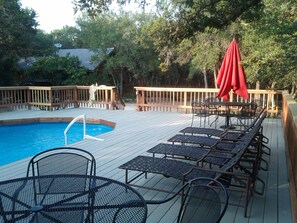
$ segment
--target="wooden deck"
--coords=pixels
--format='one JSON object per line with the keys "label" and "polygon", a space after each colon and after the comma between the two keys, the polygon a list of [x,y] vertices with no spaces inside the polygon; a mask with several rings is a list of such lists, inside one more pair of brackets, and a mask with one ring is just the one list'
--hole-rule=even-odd
{"label": "wooden deck", "polygon": [[[85,149],[89,151],[96,157],[97,163],[97,174],[103,176],[124,182],[124,171],[117,167],[138,155],[150,155],[145,152],[152,147],[159,143],[164,142],[183,128],[191,125],[191,115],[171,112],[135,112],[135,107],[127,105],[126,110],[71,109],[65,110],[58,110],[50,112],[44,111],[19,111],[0,113],[0,120],[21,118],[38,117],[75,117],[82,114],[86,114],[90,118],[98,118],[108,120],[116,123],[116,129],[99,137],[105,139],[102,142],[89,139],[73,144],[73,146]],[[284,140],[281,119],[266,119],[264,123],[264,133],[270,140],[269,145],[272,150],[272,154],[269,158],[269,171],[260,171],[261,177],[267,182],[265,196],[260,196],[255,194],[251,200],[248,219],[243,217],[243,208],[229,205],[227,212],[222,221],[227,223],[234,222],[245,222],[256,223],[265,222],[269,223],[278,222],[292,222],[292,216],[286,164]],[[179,200],[174,201],[158,206],[149,206],[147,223],[163,222],[175,222],[179,205]],[[152,174],[149,174],[147,179],[139,179],[138,184],[172,190],[176,190],[180,186],[180,182],[174,179],[164,177]],[[20,161],[0,167],[0,180],[4,180],[23,176],[25,175],[28,158]],[[147,199],[161,199],[168,195],[168,194],[151,190],[136,188]]]}

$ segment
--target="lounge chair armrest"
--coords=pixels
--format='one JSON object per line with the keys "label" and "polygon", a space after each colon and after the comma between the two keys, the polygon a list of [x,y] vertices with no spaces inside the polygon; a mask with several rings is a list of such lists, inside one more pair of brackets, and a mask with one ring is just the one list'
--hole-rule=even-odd
{"label": "lounge chair armrest", "polygon": [[224,174],[229,175],[248,178],[251,176],[248,174],[236,172],[232,172],[224,171],[218,169],[214,169],[206,168],[196,166],[183,175],[183,182],[186,182],[187,176],[189,176],[192,172],[196,171],[201,174],[201,177],[204,177],[202,176],[207,174],[207,172],[214,174],[213,175],[213,179],[217,179]]}
{"label": "lounge chair armrest", "polygon": [[243,142],[239,139],[236,141],[229,141],[225,140],[227,141],[222,141],[220,140],[215,143],[209,147],[212,149],[216,149],[218,145],[218,144],[222,143],[227,144],[237,144],[240,142],[238,141]]}
{"label": "lounge chair armrest", "polygon": [[168,198],[161,200],[145,200],[146,204],[162,204],[167,202],[171,200],[177,196],[177,195],[181,194],[184,189],[188,186],[188,184],[184,184],[177,192]]}

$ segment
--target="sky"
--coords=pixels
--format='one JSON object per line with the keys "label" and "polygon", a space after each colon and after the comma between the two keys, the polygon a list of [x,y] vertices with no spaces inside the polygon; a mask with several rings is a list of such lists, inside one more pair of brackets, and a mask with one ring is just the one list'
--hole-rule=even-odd
{"label": "sky", "polygon": [[[48,33],[56,29],[62,29],[65,25],[71,26],[75,26],[76,17],[77,19],[80,14],[74,15],[72,0],[20,0],[23,9],[27,7],[32,9],[37,13],[36,20],[39,24],[38,29],[42,29]],[[136,3],[131,3],[131,4],[123,8],[127,11],[135,11],[139,10]],[[115,10],[118,10],[118,8],[115,4],[111,7]]]}
{"label": "sky", "polygon": [[50,32],[55,29],[61,29],[66,25],[71,26],[75,26],[75,21],[77,16],[74,16],[74,14],[72,0],[21,0],[22,8],[26,8],[26,7],[34,9],[36,11],[37,15],[36,19],[39,24],[38,28],[43,30],[49,33]]}

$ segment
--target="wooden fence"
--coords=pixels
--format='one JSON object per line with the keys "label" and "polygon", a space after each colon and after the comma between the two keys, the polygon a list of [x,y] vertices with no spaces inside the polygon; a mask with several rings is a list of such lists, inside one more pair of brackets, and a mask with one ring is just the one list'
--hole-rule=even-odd
{"label": "wooden fence", "polygon": [[[207,98],[211,97],[215,97],[218,92],[218,89],[190,88],[170,88],[148,87],[135,87],[136,91],[136,107],[137,111],[146,111],[150,110],[155,111],[175,111],[189,113],[191,112],[191,106],[192,102],[203,102]],[[230,95],[230,101],[249,102],[256,101],[260,107],[266,107],[268,112],[269,113],[275,115],[279,114],[282,104],[282,91],[255,90],[248,90],[249,95],[249,99],[245,100],[236,94],[232,93]]]}
{"label": "wooden fence", "polygon": [[36,109],[47,110],[52,111],[52,110],[69,108],[78,107],[87,107],[109,109],[124,109],[125,105],[124,103],[118,95],[115,87],[103,86],[95,87],[93,93],[90,93],[90,86],[61,86],[45,87],[27,86],[25,87],[0,87],[0,111],[7,111],[25,109]]}
{"label": "wooden fence", "polygon": [[290,190],[292,206],[293,217],[294,221],[292,222],[297,222],[297,151],[296,147],[297,143],[297,103],[287,92],[283,92],[283,107],[282,118],[283,124],[284,134],[286,145],[286,156],[290,186]]}

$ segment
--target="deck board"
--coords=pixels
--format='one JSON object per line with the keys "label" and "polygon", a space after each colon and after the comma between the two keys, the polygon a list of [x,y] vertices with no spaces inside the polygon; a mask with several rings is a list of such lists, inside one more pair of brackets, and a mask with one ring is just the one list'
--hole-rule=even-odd
{"label": "deck board", "polygon": [[[179,131],[191,124],[191,115],[172,112],[135,112],[135,107],[128,106],[126,110],[118,110],[112,111],[96,109],[78,109],[58,110],[51,112],[33,110],[29,111],[20,111],[0,113],[0,120],[7,119],[38,117],[75,117],[82,114],[86,114],[90,118],[100,118],[117,123],[115,130],[98,137],[105,140],[101,142],[89,139],[69,145],[90,151],[95,156],[97,164],[97,174],[103,176],[124,182],[125,178],[124,171],[117,167],[138,155],[150,155],[146,151],[161,142],[165,142]],[[270,157],[266,156],[264,157],[269,160],[269,171],[260,171],[261,178],[265,180],[267,184],[266,191],[264,196],[254,195],[250,203],[249,214],[248,218],[243,218],[243,208],[235,206],[229,205],[227,212],[222,221],[227,223],[234,222],[264,223],[279,222],[292,222],[292,218],[285,156],[283,131],[280,119],[266,119],[264,122],[264,134],[270,139],[269,143],[272,153]],[[179,199],[175,199],[174,201],[158,206],[149,205],[147,223],[163,222],[175,222],[178,211],[179,203]],[[159,175],[149,174],[147,180],[143,177],[137,180],[137,184],[169,190],[176,191],[181,185],[179,181],[171,178],[165,178]],[[20,161],[0,167],[0,180],[3,180],[25,176],[28,158]],[[147,199],[162,199],[169,194],[147,189],[135,188]],[[224,123],[223,118],[219,122]]]}

